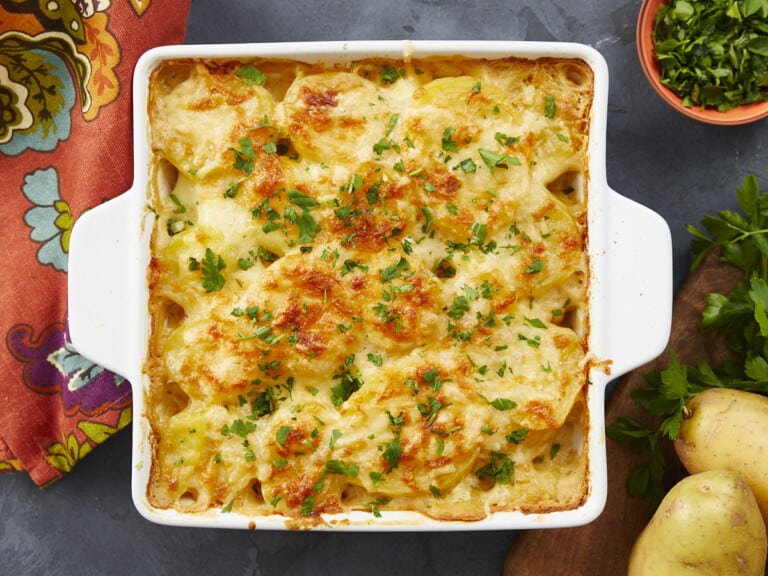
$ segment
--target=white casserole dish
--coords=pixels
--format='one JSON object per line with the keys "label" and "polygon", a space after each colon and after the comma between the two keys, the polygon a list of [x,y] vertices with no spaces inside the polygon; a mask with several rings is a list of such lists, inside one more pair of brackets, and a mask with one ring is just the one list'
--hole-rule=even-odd
{"label": "white casserole dish", "polygon": [[605,457],[604,395],[607,382],[660,355],[668,342],[672,308],[672,254],[669,227],[658,214],[616,193],[607,185],[605,163],[608,81],[608,68],[600,53],[589,47],[572,43],[387,41],[379,42],[336,42],[162,47],[147,52],[136,65],[133,90],[134,156],[134,185],[128,192],[83,214],[75,224],[71,240],[69,271],[69,329],[73,345],[83,356],[126,378],[134,388],[132,495],[138,511],[152,522],[175,525],[231,528],[287,529],[286,518],[279,516],[257,519],[213,510],[202,514],[190,514],[154,508],[146,499],[152,457],[150,427],[145,414],[145,390],[148,383],[143,370],[149,332],[147,271],[153,216],[146,210],[150,157],[147,108],[149,78],[154,68],[164,60],[180,58],[225,58],[270,57],[317,61],[342,61],[373,57],[453,55],[482,58],[516,57],[531,58],[548,57],[577,58],[586,62],[594,71],[594,93],[590,131],[588,179],[588,240],[590,263],[590,350],[602,361],[610,361],[610,376],[598,368],[592,368],[588,398],[590,421],[588,438],[589,462],[588,497],[578,509],[540,514],[496,512],[477,522],[443,522],[407,512],[382,512],[382,519],[363,512],[339,516],[319,529],[348,530],[467,530],[552,528],[585,524],[599,516],[607,497],[607,465]]}

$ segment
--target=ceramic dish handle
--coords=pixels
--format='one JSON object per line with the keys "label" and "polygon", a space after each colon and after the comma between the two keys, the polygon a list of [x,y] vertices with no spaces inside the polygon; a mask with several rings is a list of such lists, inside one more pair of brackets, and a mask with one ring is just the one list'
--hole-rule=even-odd
{"label": "ceramic dish handle", "polygon": [[123,376],[128,376],[132,359],[131,327],[127,325],[130,320],[135,287],[130,275],[136,272],[134,251],[136,232],[133,228],[137,221],[133,216],[132,190],[81,214],[75,223],[70,240],[68,279],[68,315],[70,339],[76,350],[91,361]]}
{"label": "ceramic dish handle", "polygon": [[654,211],[609,189],[607,208],[609,216],[606,241],[607,257],[603,260],[604,270],[600,270],[596,276],[606,283],[601,292],[607,299],[603,310],[606,315],[601,324],[608,326],[606,341],[599,348],[607,351],[606,357],[612,359],[611,375],[619,376],[659,356],[667,346],[671,328],[673,288],[671,234],[666,221]]}

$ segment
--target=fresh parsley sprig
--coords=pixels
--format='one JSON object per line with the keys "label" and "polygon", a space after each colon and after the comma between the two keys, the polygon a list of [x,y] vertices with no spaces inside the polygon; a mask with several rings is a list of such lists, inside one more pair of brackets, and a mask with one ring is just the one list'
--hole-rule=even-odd
{"label": "fresh parsley sprig", "polygon": [[634,496],[647,497],[657,503],[664,497],[663,474],[664,462],[659,443],[663,438],[674,440],[684,417],[686,402],[707,388],[728,387],[768,395],[768,190],[761,192],[756,176],[748,175],[737,190],[737,199],[741,212],[726,210],[704,217],[701,223],[703,230],[691,225],[686,228],[693,235],[691,271],[697,270],[709,250],[718,249],[721,261],[742,270],[743,277],[729,294],[709,293],[702,315],[702,326],[716,331],[734,354],[734,359],[713,367],[705,362],[692,366],[680,364],[672,350],[668,368],[645,375],[646,383],[632,392],[631,396],[645,411],[659,421],[658,429],[653,430],[631,419],[622,417],[607,427],[606,433],[611,438],[626,444],[637,453],[648,452],[647,461],[630,475],[627,482],[628,492]]}

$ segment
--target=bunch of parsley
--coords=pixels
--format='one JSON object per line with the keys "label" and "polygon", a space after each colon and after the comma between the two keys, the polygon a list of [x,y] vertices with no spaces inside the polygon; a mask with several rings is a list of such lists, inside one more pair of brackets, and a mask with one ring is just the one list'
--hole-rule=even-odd
{"label": "bunch of parsley", "polygon": [[721,261],[740,269],[744,275],[729,295],[709,293],[702,315],[702,327],[715,330],[736,357],[714,368],[705,362],[694,366],[680,364],[672,350],[669,366],[663,370],[646,374],[645,384],[632,392],[631,396],[648,413],[661,422],[654,431],[631,419],[622,417],[606,428],[609,438],[625,443],[636,453],[648,452],[647,462],[632,472],[627,483],[629,494],[648,498],[657,503],[664,497],[663,473],[664,463],[659,443],[662,438],[675,439],[686,410],[686,403],[703,390],[715,387],[727,387],[768,395],[768,190],[761,192],[757,178],[749,174],[736,193],[741,212],[726,210],[704,217],[701,223],[704,231],[688,224],[687,229],[693,236],[691,247],[694,256],[691,266],[691,272],[697,269],[708,252],[714,249],[719,250]]}

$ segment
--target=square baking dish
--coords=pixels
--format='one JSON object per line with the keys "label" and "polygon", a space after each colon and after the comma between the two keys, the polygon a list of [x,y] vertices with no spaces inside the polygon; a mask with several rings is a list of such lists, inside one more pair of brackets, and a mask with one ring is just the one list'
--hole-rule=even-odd
{"label": "square baking dish", "polygon": [[491,512],[478,521],[442,521],[407,511],[382,511],[381,515],[363,511],[332,515],[311,528],[323,530],[474,530],[566,527],[588,523],[599,515],[606,501],[607,479],[605,452],[604,396],[607,382],[660,355],[669,339],[672,303],[672,254],[669,228],[658,214],[612,190],[607,183],[605,164],[608,80],[607,64],[598,52],[587,46],[569,43],[509,42],[363,41],[351,42],[293,43],[162,47],[147,52],[138,62],[134,76],[134,185],[128,192],[83,214],[75,224],[71,241],[69,269],[69,328],[73,345],[82,355],[131,381],[134,403],[132,493],[136,508],[150,521],[171,525],[231,528],[288,529],[296,525],[279,514],[261,517],[211,510],[201,513],[187,513],[153,507],[147,496],[152,458],[152,434],[146,411],[148,378],[144,371],[150,328],[148,305],[149,244],[155,216],[146,208],[151,185],[148,113],[149,81],[153,71],[164,61],[181,59],[244,60],[257,57],[308,62],[345,62],[371,58],[417,58],[457,55],[466,58],[576,58],[584,61],[594,73],[594,88],[589,130],[588,165],[583,186],[588,191],[589,323],[589,351],[599,360],[591,368],[586,396],[589,419],[584,445],[588,453],[588,495],[578,508],[541,513]]}

